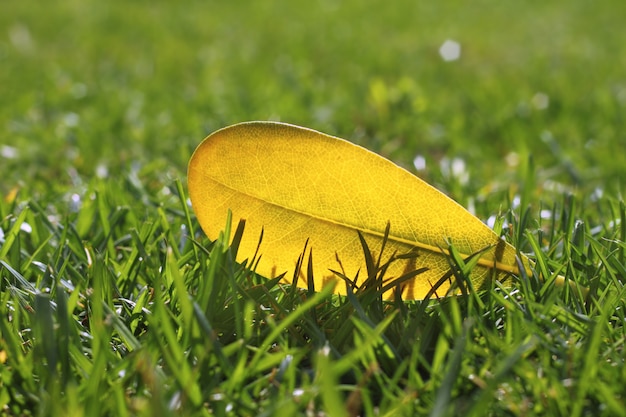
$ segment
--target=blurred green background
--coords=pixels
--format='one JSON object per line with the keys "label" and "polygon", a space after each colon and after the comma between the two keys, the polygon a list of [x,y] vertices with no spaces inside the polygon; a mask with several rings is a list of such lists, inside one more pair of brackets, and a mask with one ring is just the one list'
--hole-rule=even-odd
{"label": "blurred green background", "polygon": [[[0,308],[0,414],[19,415],[243,415],[333,412],[349,405],[364,406],[362,414],[503,415],[619,415],[624,413],[624,267],[626,256],[626,209],[622,202],[626,177],[626,1],[411,1],[328,1],[0,0]],[[382,303],[369,287],[346,300],[284,290],[234,265],[224,240],[209,244],[188,214],[184,189],[187,162],[196,146],[211,132],[228,125],[249,120],[277,120],[298,124],[351,140],[396,161],[456,199],[538,263],[532,278],[522,274],[512,293],[500,289],[425,303]],[[590,288],[588,299],[574,285],[559,293],[552,287],[551,270]],[[442,45],[460,46],[458,59],[444,60]]]}
{"label": "blurred green background", "polygon": [[[539,186],[592,193],[621,194],[626,176],[625,135],[626,91],[626,1],[491,2],[357,1],[180,1],[25,1],[3,1],[0,16],[0,191],[5,195],[15,188],[45,194],[95,176],[116,178],[136,171],[142,181],[184,177],[188,158],[196,145],[210,132],[236,122],[260,119],[296,123],[357,142],[413,170],[413,158],[421,156],[426,165],[420,175],[459,198],[506,188],[532,154]],[[439,49],[447,39],[461,45],[460,58],[449,62],[442,59]],[[462,174],[448,172],[455,157]]]}

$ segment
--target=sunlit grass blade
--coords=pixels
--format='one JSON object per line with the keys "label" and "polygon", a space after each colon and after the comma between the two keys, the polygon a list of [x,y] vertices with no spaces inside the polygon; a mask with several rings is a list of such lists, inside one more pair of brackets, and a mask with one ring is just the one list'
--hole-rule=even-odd
{"label": "sunlit grass blade", "polygon": [[16,242],[16,239],[19,233],[28,213],[28,208],[26,207],[21,210],[21,211],[15,218],[9,230],[5,233],[4,237],[4,241],[0,247],[0,260],[5,259],[9,252]]}

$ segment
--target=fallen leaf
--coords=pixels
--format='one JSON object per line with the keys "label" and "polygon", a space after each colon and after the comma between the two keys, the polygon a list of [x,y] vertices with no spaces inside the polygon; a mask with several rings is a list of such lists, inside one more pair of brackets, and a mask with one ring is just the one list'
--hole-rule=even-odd
{"label": "fallen leaf", "polygon": [[[256,272],[268,278],[284,275],[284,282],[290,282],[306,242],[312,254],[315,285],[317,289],[337,279],[335,270],[354,280],[359,287],[368,275],[359,231],[376,257],[384,239],[386,227],[390,224],[389,235],[382,255],[385,260],[394,257],[385,274],[386,284],[408,275],[411,279],[399,280],[403,299],[422,299],[429,295],[447,296],[452,283],[450,246],[461,259],[473,258],[475,263],[470,275],[474,289],[482,288],[491,279],[505,280],[513,274],[519,274],[515,248],[500,238],[487,226],[457,203],[433,187],[385,158],[347,141],[305,128],[275,122],[250,122],[227,127],[208,136],[196,149],[189,163],[188,184],[192,206],[202,228],[211,240],[217,239],[231,210],[233,221],[245,220],[245,229],[238,250],[237,261],[250,260],[258,253]],[[335,293],[346,294],[345,285],[336,285]],[[307,287],[306,279],[298,279],[297,286]],[[395,288],[392,284],[385,297],[391,297]],[[530,261],[522,255],[522,261],[527,269]]]}

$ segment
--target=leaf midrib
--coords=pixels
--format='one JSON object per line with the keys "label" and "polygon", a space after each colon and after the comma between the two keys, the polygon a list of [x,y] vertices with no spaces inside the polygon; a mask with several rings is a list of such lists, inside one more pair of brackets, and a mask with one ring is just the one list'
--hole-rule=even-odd
{"label": "leaf midrib", "polygon": [[[316,214],[307,213],[291,207],[287,207],[270,201],[262,197],[257,196],[233,187],[210,176],[208,178],[217,184],[235,192],[240,193],[250,198],[258,200],[266,204],[295,213],[299,215],[312,218],[316,220],[333,224],[346,228],[357,230],[363,233],[383,239],[384,237],[384,232],[342,222]],[[417,248],[434,253],[449,256],[451,252],[447,249],[421,242],[414,241],[400,237],[390,233],[388,239],[394,242]],[[517,267],[493,260],[485,259],[480,257],[476,264],[486,268],[499,270],[511,273],[518,273],[519,271]],[[460,253],[463,259],[470,258],[471,254]]]}

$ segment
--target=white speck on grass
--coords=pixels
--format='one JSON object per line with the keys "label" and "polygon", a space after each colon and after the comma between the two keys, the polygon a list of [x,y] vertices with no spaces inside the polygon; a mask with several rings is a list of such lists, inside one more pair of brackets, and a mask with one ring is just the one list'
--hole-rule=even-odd
{"label": "white speck on grass", "polygon": [[70,211],[75,213],[79,211],[82,205],[82,198],[79,194],[75,193],[73,193],[70,197],[70,201],[69,205],[70,207]]}
{"label": "white speck on grass", "polygon": [[598,187],[596,187],[592,193],[590,197],[591,201],[598,201],[603,197],[604,193],[603,189]]}
{"label": "white speck on grass", "polygon": [[459,59],[461,54],[461,44],[453,40],[448,39],[443,43],[439,49],[439,53],[443,60],[447,62],[454,61]]}
{"label": "white speck on grass", "polygon": [[456,179],[459,183],[463,185],[469,183],[469,173],[466,169],[466,165],[464,160],[460,158],[456,157],[451,160],[445,157],[440,160],[440,168],[442,173],[445,177],[450,178]]}
{"label": "white speck on grass", "polygon": [[553,211],[548,209],[542,209],[540,212],[540,218],[545,219],[551,219],[553,214]]}
{"label": "white speck on grass", "polygon": [[63,123],[68,127],[77,127],[80,121],[80,117],[77,113],[71,112],[64,114],[63,121]]}
{"label": "white speck on grass", "polygon": [[452,161],[452,168],[451,166],[452,175],[460,180],[461,183],[465,183],[469,180],[469,175],[466,169],[466,165],[463,159],[459,158],[454,158]]}
{"label": "white speck on grass", "polygon": [[543,110],[549,107],[549,96],[546,94],[542,92],[538,92],[532,97],[531,102],[534,107],[538,110]]}
{"label": "white speck on grass", "polygon": [[11,146],[5,145],[4,145],[0,147],[0,154],[3,158],[10,159],[14,159],[18,157],[18,152],[17,148]]}
{"label": "white speck on grass", "polygon": [[109,174],[109,171],[106,165],[102,164],[99,164],[96,168],[96,176],[99,178],[107,178]]}
{"label": "white speck on grass", "polygon": [[520,157],[518,156],[520,155],[515,152],[511,152],[506,155],[505,160],[508,166],[511,167],[515,167],[519,165]]}
{"label": "white speck on grass", "polygon": [[418,171],[422,171],[426,169],[426,160],[423,155],[418,155],[413,159],[413,164],[416,170]]}
{"label": "white speck on grass", "polygon": [[32,226],[29,224],[25,222],[23,222],[20,226],[20,230],[26,233],[31,233],[32,231]]}
{"label": "white speck on grass", "polygon": [[222,393],[216,393],[210,396],[211,400],[216,401],[222,401],[226,398],[224,394]]}

